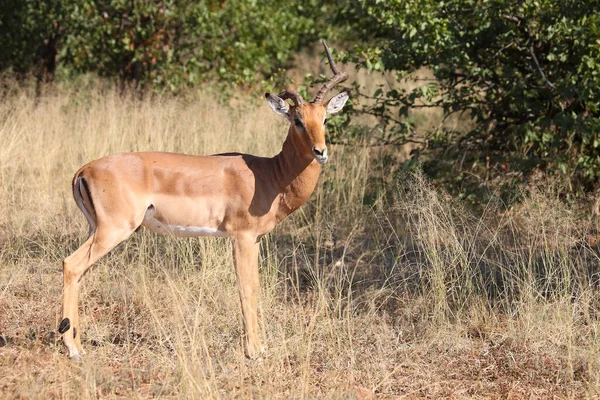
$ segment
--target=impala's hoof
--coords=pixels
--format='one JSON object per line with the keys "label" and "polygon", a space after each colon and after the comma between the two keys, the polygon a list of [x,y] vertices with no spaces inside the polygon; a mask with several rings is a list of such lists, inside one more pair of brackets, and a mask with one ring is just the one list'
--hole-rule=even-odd
{"label": "impala's hoof", "polygon": [[262,359],[265,354],[265,347],[263,346],[256,346],[258,347],[248,348],[245,351],[245,355],[248,359],[253,360],[258,360]]}
{"label": "impala's hoof", "polygon": [[82,360],[82,356],[79,354],[77,353],[71,356],[69,356],[70,359],[77,362],[81,362]]}
{"label": "impala's hoof", "polygon": [[58,329],[59,333],[63,334],[64,333],[70,329],[70,322],[69,318],[64,318],[60,323]]}

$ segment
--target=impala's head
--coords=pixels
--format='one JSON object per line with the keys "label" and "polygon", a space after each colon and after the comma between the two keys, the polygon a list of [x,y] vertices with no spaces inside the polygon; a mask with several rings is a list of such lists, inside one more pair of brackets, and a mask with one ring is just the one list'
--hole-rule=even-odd
{"label": "impala's head", "polygon": [[[342,109],[348,98],[347,92],[341,92],[323,104],[323,98],[335,85],[347,79],[349,75],[345,72],[340,72],[337,67],[326,44],[323,42],[334,75],[319,91],[312,102],[308,103],[296,92],[292,90],[284,90],[276,96],[266,93],[266,98],[273,111],[287,118],[291,123],[290,134],[294,143],[300,152],[308,158],[313,158],[320,164],[324,164],[328,158],[325,140],[325,126],[328,115],[337,113]],[[285,99],[291,99],[295,104],[290,107]]]}

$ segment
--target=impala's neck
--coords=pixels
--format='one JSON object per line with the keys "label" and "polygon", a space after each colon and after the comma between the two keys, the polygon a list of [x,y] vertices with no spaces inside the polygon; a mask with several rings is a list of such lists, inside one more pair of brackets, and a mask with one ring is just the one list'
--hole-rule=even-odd
{"label": "impala's neck", "polygon": [[273,170],[274,184],[277,190],[280,194],[280,201],[277,219],[280,221],[303,204],[313,192],[317,182],[320,171],[320,166],[312,157],[308,158],[301,150],[301,143],[298,142],[297,134],[291,126],[281,152],[273,158]]}

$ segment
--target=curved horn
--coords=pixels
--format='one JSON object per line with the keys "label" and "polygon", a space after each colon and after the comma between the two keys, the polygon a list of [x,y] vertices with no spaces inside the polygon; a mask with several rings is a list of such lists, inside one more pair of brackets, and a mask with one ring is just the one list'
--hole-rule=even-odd
{"label": "curved horn", "polygon": [[319,91],[312,102],[312,103],[317,104],[321,104],[325,95],[336,85],[346,80],[349,76],[347,72],[340,71],[337,66],[335,62],[325,41],[322,42],[325,48],[326,53],[331,69],[334,74],[334,76],[327,81],[324,85]]}
{"label": "curved horn", "polygon": [[290,99],[294,102],[296,106],[300,106],[304,105],[304,100],[296,91],[289,89],[288,89],[281,91],[277,96],[284,100],[289,99]]}

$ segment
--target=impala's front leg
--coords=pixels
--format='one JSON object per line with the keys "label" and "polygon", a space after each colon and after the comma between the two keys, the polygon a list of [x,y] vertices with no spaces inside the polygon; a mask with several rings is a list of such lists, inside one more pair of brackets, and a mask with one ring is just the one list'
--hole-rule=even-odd
{"label": "impala's front leg", "polygon": [[257,305],[259,289],[258,262],[259,244],[255,236],[249,235],[237,235],[232,239],[233,249],[233,256],[236,273],[236,278],[238,286],[242,309],[245,333],[244,335],[245,353],[247,357],[253,359],[257,358],[264,349],[260,343],[258,331]]}

